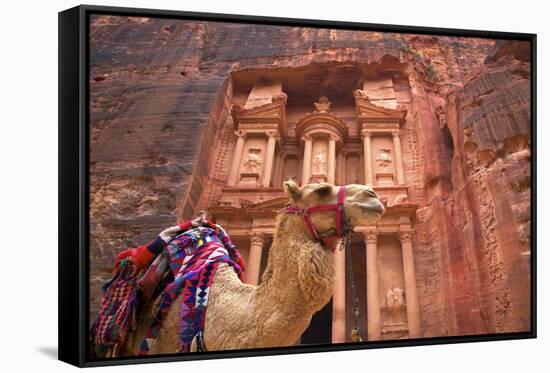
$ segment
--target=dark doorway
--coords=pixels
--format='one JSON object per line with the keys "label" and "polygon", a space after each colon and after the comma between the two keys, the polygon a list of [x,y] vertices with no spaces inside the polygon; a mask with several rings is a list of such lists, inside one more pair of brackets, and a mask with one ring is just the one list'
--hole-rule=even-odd
{"label": "dark doorway", "polygon": [[313,315],[311,322],[309,326],[302,335],[301,340],[301,344],[330,344],[332,341],[332,297],[326,306],[324,306],[320,311]]}

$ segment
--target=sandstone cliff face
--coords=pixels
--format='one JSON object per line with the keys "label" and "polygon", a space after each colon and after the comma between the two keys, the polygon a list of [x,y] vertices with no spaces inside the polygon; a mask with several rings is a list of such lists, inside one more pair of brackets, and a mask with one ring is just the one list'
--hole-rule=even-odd
{"label": "sandstone cliff face", "polygon": [[[100,16],[91,19],[90,133],[91,143],[91,313],[96,312],[100,285],[109,275],[114,255],[125,247],[135,247],[152,239],[163,229],[190,213],[198,202],[203,187],[201,175],[213,161],[210,153],[217,135],[229,118],[229,73],[255,69],[287,69],[291,71],[310,65],[334,64],[394,67],[407,75],[411,93],[411,114],[415,128],[409,135],[419,152],[404,151],[410,201],[418,205],[415,245],[415,257],[424,337],[529,330],[530,160],[529,54],[524,44],[481,39],[268,26],[205,22],[185,22],[167,19],[114,17]],[[331,76],[332,81],[345,81],[346,75]]]}
{"label": "sandstone cliff face", "polygon": [[[423,307],[433,312],[423,313],[423,323],[435,327],[427,329],[432,333],[465,334],[529,330],[530,274],[530,102],[529,64],[508,54],[501,58],[478,67],[459,87],[446,95],[434,113],[420,114],[440,118],[431,129],[439,140],[434,148],[429,141],[424,148],[426,205],[418,210],[419,228],[417,259],[420,266],[434,266],[434,271],[420,271],[425,294]],[[502,50],[497,48],[495,56]]]}

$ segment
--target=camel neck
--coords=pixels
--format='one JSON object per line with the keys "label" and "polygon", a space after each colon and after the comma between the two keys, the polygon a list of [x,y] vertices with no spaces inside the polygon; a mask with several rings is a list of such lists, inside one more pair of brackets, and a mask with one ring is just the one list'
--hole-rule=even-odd
{"label": "camel neck", "polygon": [[298,265],[296,256],[300,253],[300,245],[306,243],[311,245],[316,244],[311,238],[307,232],[303,220],[296,216],[287,214],[281,214],[278,218],[272,245],[270,249],[266,270],[262,279],[262,283],[266,285],[278,287],[281,282],[286,283],[292,278],[297,278]]}
{"label": "camel neck", "polygon": [[[262,282],[258,287],[258,293],[266,297],[282,298],[286,307],[299,307],[303,309],[306,298],[313,307],[328,300],[332,292],[333,260],[332,252],[326,250],[317,242],[312,239],[301,217],[289,214],[279,216],[272,246],[269,252],[268,263],[262,278]],[[319,288],[327,287],[325,283],[330,282],[330,289],[326,289],[329,295],[316,291],[313,294],[306,289],[316,286],[320,280]],[[316,260],[323,262],[322,266],[325,271],[319,276],[310,276],[314,271],[310,264],[314,266],[316,271],[319,269]]]}

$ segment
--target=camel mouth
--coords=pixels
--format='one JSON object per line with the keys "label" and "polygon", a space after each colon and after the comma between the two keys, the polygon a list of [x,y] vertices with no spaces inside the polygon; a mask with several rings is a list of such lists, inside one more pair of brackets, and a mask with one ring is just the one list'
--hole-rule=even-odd
{"label": "camel mouth", "polygon": [[385,210],[384,206],[379,202],[375,203],[355,203],[354,205],[360,208],[362,212],[375,213],[378,217],[382,216]]}

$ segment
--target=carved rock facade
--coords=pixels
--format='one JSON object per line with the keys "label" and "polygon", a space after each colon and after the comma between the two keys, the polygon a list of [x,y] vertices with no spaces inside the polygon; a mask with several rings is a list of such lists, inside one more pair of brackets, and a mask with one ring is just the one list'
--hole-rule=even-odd
{"label": "carved rock facade", "polygon": [[[369,340],[520,331],[529,330],[530,186],[529,65],[524,46],[490,40],[251,25],[100,16],[91,19],[91,141],[91,312],[96,312],[100,285],[109,275],[114,255],[123,248],[148,242],[164,228],[203,209],[211,210],[249,260],[247,280],[260,283],[274,230],[274,213],[286,203],[281,186],[290,177],[300,183],[327,181],[335,184],[370,183],[385,202],[388,212],[376,226],[359,227],[353,238],[353,270],[360,304],[360,331]],[[326,326],[332,342],[348,341],[353,320],[345,274],[334,300],[324,311],[339,319]],[[314,342],[320,332],[306,331],[301,343]]]}

